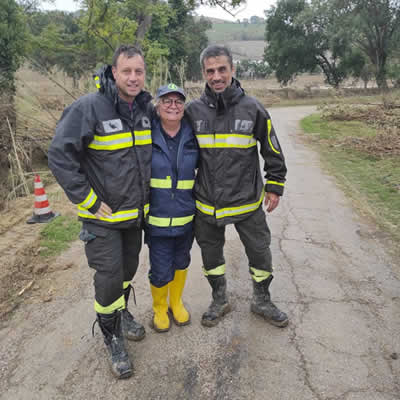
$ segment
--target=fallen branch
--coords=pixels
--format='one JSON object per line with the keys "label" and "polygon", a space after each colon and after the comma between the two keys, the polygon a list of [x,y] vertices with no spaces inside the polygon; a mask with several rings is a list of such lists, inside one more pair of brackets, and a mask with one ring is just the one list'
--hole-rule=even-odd
{"label": "fallen branch", "polygon": [[18,296],[21,296],[23,293],[31,288],[34,282],[34,280],[30,281],[22,290],[19,291],[21,292],[18,292]]}

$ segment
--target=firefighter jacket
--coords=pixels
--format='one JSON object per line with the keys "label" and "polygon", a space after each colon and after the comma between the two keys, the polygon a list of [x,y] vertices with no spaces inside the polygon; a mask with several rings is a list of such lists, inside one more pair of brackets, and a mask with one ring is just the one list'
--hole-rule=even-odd
{"label": "firefighter jacket", "polygon": [[[237,80],[233,79],[231,86],[221,93],[217,95],[206,85],[205,91],[200,98],[189,103],[186,111],[192,123],[200,148],[200,157],[199,168],[195,186],[196,208],[201,215],[206,217],[209,222],[224,225],[237,222],[245,218],[251,213],[257,210],[263,200],[265,191],[283,195],[285,176],[287,171],[283,154],[268,113],[260,103],[254,98],[246,95]],[[264,167],[266,182],[264,187],[257,147],[257,141],[260,145],[260,151],[265,163]]]}
{"label": "firefighter jacket", "polygon": [[192,230],[192,223],[195,212],[195,200],[193,190],[195,179],[195,170],[198,160],[198,145],[190,124],[183,118],[181,124],[180,139],[178,147],[176,168],[174,168],[170,153],[158,119],[154,119],[152,130],[152,147],[153,145],[150,190],[150,211],[147,220],[146,234],[157,236],[178,236],[183,235]]}
{"label": "firefighter jacket", "polygon": [[[131,106],[119,97],[110,66],[104,66],[95,77],[95,81],[99,91],[95,93],[91,93],[80,98],[64,110],[48,152],[48,161],[50,169],[72,202],[78,206],[78,219],[109,227],[120,228],[131,226],[140,226],[149,207],[149,188],[151,169],[151,122],[153,107],[150,94],[142,90]],[[112,209],[112,216],[97,219],[94,214],[98,211],[102,201]]]}

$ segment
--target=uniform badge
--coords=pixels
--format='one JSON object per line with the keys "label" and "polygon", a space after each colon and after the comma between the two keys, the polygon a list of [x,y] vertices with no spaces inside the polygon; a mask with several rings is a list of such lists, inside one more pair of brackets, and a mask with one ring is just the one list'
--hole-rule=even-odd
{"label": "uniform badge", "polygon": [[103,121],[102,124],[103,124],[104,132],[108,134],[108,133],[112,133],[120,131],[122,131],[123,127],[122,122],[120,119],[115,119],[113,120]]}

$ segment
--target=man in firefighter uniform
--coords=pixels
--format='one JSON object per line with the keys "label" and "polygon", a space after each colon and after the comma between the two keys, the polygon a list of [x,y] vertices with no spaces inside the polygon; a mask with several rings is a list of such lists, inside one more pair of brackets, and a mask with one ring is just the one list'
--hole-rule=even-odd
{"label": "man in firefighter uniform", "polygon": [[142,243],[142,225],[149,208],[149,187],[151,172],[151,121],[153,110],[150,94],[143,90],[145,79],[145,62],[142,54],[136,47],[121,45],[114,54],[112,65],[105,66],[94,76],[98,92],[85,95],[64,110],[48,153],[49,167],[71,201],[77,205],[79,218],[82,222],[81,238],[85,243],[85,250],[89,266],[95,270],[94,278],[95,296],[94,308],[97,314],[97,321],[103,334],[113,374],[120,379],[132,376],[133,368],[124,344],[124,339],[141,340],[145,334],[144,327],[134,319],[127,307],[132,280],[136,272]]}
{"label": "man in firefighter uniform", "polygon": [[[201,323],[205,326],[215,326],[230,309],[226,292],[225,263],[223,248],[225,240],[225,226],[233,223],[246,250],[253,286],[253,297],[251,305],[251,311],[261,316],[274,325],[280,327],[288,326],[288,317],[272,302],[269,289],[272,279],[272,261],[270,247],[271,237],[262,206],[264,200],[267,212],[271,212],[277,207],[284,188],[285,176],[287,171],[283,154],[268,113],[256,99],[245,94],[238,81],[233,76],[234,70],[231,52],[224,46],[209,46],[202,52],[200,59],[203,75],[206,82],[205,90],[200,98],[189,103],[187,113],[192,123],[200,148],[200,162],[195,187],[196,204],[195,237],[201,249],[204,273],[212,289],[212,301],[207,311],[203,314]],[[264,186],[260,170],[257,141],[260,145],[260,152],[265,162],[266,182]]]}

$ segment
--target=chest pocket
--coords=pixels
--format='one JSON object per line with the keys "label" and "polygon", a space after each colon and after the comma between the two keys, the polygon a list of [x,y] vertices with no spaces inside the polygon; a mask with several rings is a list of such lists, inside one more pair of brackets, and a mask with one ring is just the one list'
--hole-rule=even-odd
{"label": "chest pocket", "polygon": [[103,151],[113,151],[128,148],[134,146],[146,145],[151,144],[151,130],[142,128],[134,131],[133,135],[127,126],[124,125],[120,119],[104,121],[100,122],[96,128],[96,132],[92,141],[88,146],[91,149]]}
{"label": "chest pocket", "polygon": [[106,151],[110,151],[122,149],[134,146],[133,145],[133,141],[132,134],[128,129],[124,129],[123,122],[119,119],[115,119],[113,120],[101,121],[96,127],[96,132],[91,143],[87,146],[90,148],[95,150]]}

